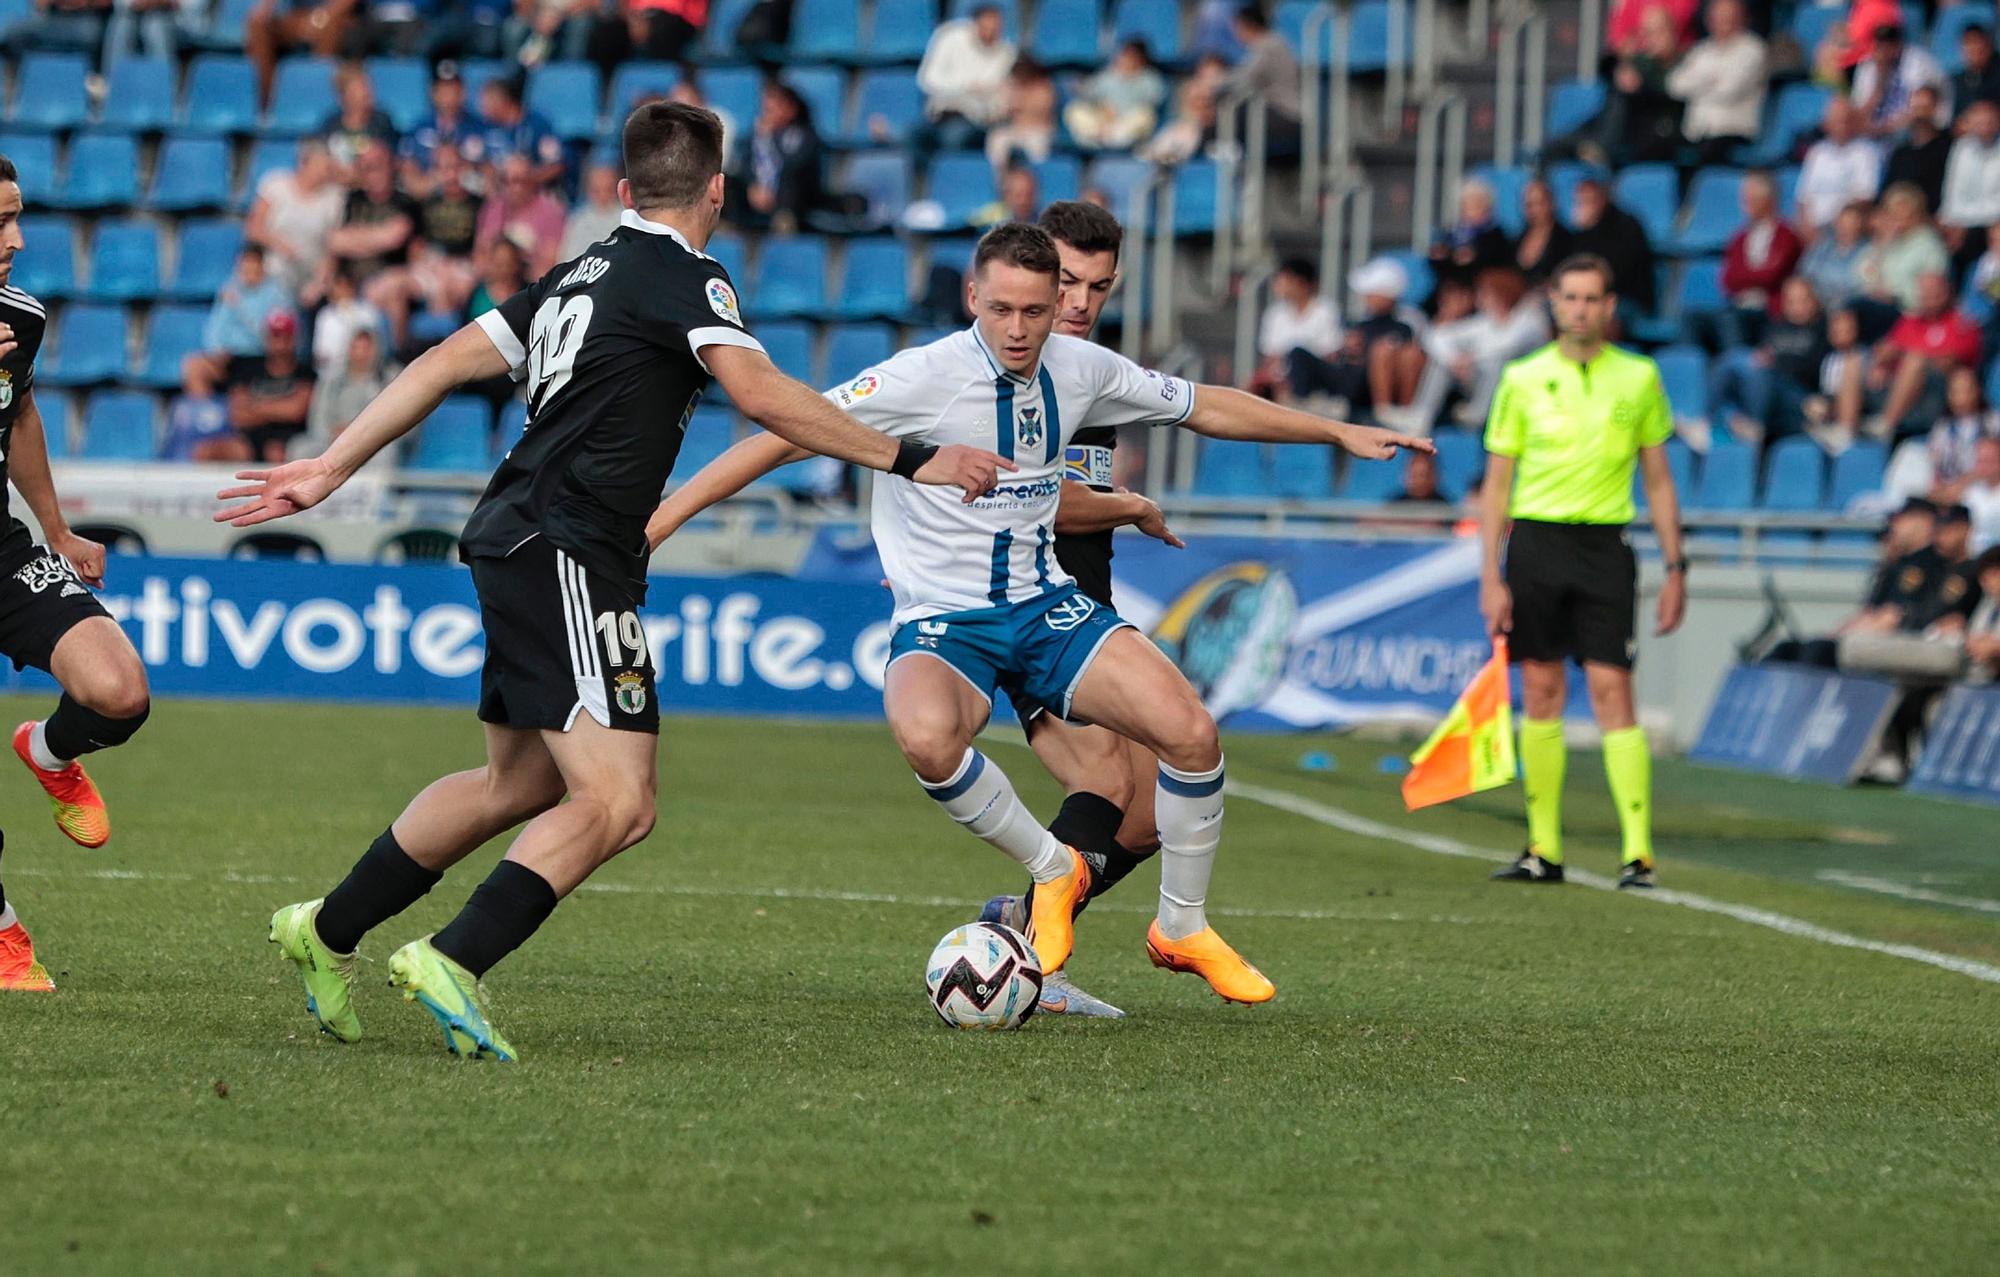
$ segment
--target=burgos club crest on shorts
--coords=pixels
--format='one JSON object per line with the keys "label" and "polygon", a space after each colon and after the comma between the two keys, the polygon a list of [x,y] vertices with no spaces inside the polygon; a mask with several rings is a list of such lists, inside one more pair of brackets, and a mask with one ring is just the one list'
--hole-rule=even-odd
{"label": "burgos club crest on shorts", "polygon": [[736,296],[728,283],[720,278],[710,278],[706,285],[706,296],[711,309],[720,317],[733,325],[741,327],[742,322]]}
{"label": "burgos club crest on shorts", "polygon": [[614,698],[619,709],[625,714],[636,715],[644,711],[648,700],[643,675],[630,671],[617,675],[613,681]]}
{"label": "burgos club crest on shorts", "polygon": [[14,392],[11,380],[11,374],[5,370],[0,370],[0,411],[10,407],[13,401]]}
{"label": "burgos club crest on shorts", "polygon": [[1043,438],[1043,429],[1042,410],[1038,407],[1024,407],[1018,414],[1018,433],[1020,446],[1031,449],[1039,446]]}
{"label": "burgos club crest on shorts", "polygon": [[1244,562],[1223,567],[1198,580],[1167,608],[1149,635],[1186,676],[1216,718],[1260,705],[1277,685],[1283,673],[1291,633],[1299,608],[1296,590],[1285,573],[1264,563]]}

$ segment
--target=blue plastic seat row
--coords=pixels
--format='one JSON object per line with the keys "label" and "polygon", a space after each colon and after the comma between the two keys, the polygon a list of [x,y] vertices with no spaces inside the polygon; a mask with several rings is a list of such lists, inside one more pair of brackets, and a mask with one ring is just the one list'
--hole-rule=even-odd
{"label": "blue plastic seat row", "polygon": [[67,219],[41,217],[31,213],[22,228],[27,247],[15,258],[13,285],[43,299],[207,301],[230,277],[242,240],[241,225],[231,220],[190,220],[174,228],[164,246],[173,266],[162,279],[162,239],[152,224],[138,220],[108,221],[100,224],[90,246],[88,276],[77,270],[77,230]]}

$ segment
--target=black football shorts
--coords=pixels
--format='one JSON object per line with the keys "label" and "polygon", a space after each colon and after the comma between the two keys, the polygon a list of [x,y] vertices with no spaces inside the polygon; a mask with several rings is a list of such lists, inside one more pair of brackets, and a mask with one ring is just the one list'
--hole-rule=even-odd
{"label": "black football shorts", "polygon": [[91,618],[110,615],[66,560],[39,545],[29,545],[0,557],[0,653],[11,659],[16,669],[32,666],[48,672],[56,644],[76,625]]}
{"label": "black football shorts", "polygon": [[659,725],[655,672],[635,598],[628,587],[584,567],[542,536],[535,536],[505,557],[475,557],[470,561],[485,632],[486,651],[478,715],[483,722],[520,729],[568,731],[582,713],[608,728],[657,734]]}
{"label": "black football shorts", "polygon": [[1513,660],[1594,662],[1630,670],[1635,660],[1636,562],[1625,525],[1556,524],[1516,519],[1507,546],[1505,577],[1512,595],[1512,628],[1508,647]]}

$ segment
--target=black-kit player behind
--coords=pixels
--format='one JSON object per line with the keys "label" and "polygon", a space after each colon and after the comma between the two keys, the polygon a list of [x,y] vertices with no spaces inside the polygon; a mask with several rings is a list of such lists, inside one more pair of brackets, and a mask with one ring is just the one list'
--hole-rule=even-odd
{"label": "black-kit player behind", "polygon": [[271,919],[271,937],[298,969],[320,1028],[344,1042],[362,1036],[351,996],[359,938],[422,898],[451,866],[493,837],[523,825],[504,859],[444,930],[406,945],[389,959],[390,980],[437,1018],[454,1053],[506,1060],[515,1052],[488,1021],[479,978],[538,929],[559,901],[603,863],[647,836],[655,819],[658,714],[651,657],[637,613],[645,592],[645,523],[669,477],[694,406],[713,378],[741,411],[788,441],[858,464],[964,490],[969,501],[991,490],[1003,461],[986,451],[901,444],[863,426],[776,369],[747,330],[729,274],[702,251],[718,222],[723,194],[720,120],[704,109],[656,101],[637,108],[624,124],[626,214],[612,235],[417,359],[318,457],[245,473],[218,519],[245,526],[283,517],[322,501],[372,456],[417,425],[458,386],[507,373],[526,385],[527,431],[498,468],[462,535],[488,638],[480,708],[486,736],[486,766],[440,778],[417,796],[326,898],[283,907]]}

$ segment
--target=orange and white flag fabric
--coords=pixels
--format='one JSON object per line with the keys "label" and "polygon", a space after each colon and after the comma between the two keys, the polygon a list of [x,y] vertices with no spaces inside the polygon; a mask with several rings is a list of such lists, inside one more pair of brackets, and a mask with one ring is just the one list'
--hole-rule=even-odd
{"label": "orange and white flag fabric", "polygon": [[1401,792],[1410,811],[1507,784],[1516,778],[1516,755],[1512,719],[1508,660],[1505,639],[1496,639],[1493,657],[1472,680],[1438,728],[1410,759],[1411,769],[1404,778]]}

